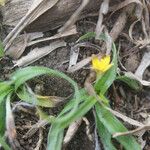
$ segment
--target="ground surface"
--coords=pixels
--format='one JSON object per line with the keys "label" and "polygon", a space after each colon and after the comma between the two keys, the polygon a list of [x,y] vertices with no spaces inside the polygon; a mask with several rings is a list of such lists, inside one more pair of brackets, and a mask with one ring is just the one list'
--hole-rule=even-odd
{"label": "ground surface", "polygon": [[[130,89],[125,85],[116,81],[113,86],[110,88],[108,96],[111,100],[110,103],[113,109],[122,113],[127,116],[139,121],[143,120],[142,113],[150,113],[150,95],[149,88],[144,88],[138,93]],[[60,70],[64,72],[74,79],[78,83],[80,87],[83,87],[84,82],[89,72],[89,66],[78,71],[72,74],[67,72],[69,58],[70,44],[75,42],[81,35],[90,31],[94,31],[97,17],[88,17],[88,18],[81,20],[77,22],[77,27],[80,34],[65,39],[68,46],[64,48],[60,48],[43,58],[39,60],[32,64],[33,66],[37,65]],[[49,125],[42,128],[30,137],[23,137],[31,127],[33,125],[37,123],[38,119],[35,113],[35,109],[32,109],[21,108],[14,112],[17,134],[17,138],[23,150],[32,150],[36,147],[40,135],[43,139],[43,141],[40,150],[45,150],[46,148],[47,137]],[[69,84],[64,81],[57,78],[51,78],[44,76],[33,80],[28,84],[32,87],[33,91],[38,84],[42,87],[42,94],[46,95],[66,97],[72,93],[72,89],[70,88]],[[131,71],[134,73],[140,63],[142,57],[145,49],[141,50],[137,48],[138,49],[132,50],[133,44],[124,37],[121,34],[116,42],[117,47],[121,43],[120,53],[120,57],[122,64],[126,67],[127,71]],[[66,148],[66,150],[94,150],[94,143],[89,140],[86,134],[85,127],[85,123],[82,123],[78,131],[74,137]],[[12,63],[11,58],[6,57],[0,61],[0,79],[8,79],[10,73],[14,71],[16,68],[12,69]],[[89,48],[81,48],[79,56],[79,60],[88,56],[94,53],[98,53],[93,49]],[[150,132],[146,131],[143,136],[142,139],[146,141],[145,150],[150,150]],[[90,122],[90,131],[93,136],[95,126],[92,114],[87,114],[87,118]],[[113,26],[114,18],[118,18],[118,14],[114,14],[114,16],[107,20],[107,17],[104,19],[109,29]],[[62,105],[57,108],[49,109],[44,109],[47,113],[56,115],[61,109],[64,106]],[[150,67],[144,72],[144,79],[150,81]],[[124,123],[128,129],[134,129],[131,125]],[[126,33],[129,25],[127,25],[125,29],[121,33]],[[118,150],[123,148],[118,146]],[[136,36],[139,36],[137,31]]]}

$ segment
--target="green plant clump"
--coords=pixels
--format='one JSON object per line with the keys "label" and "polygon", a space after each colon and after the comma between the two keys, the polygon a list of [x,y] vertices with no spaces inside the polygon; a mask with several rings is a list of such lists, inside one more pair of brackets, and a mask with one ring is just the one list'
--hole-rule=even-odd
{"label": "green plant clump", "polygon": [[[95,109],[95,117],[97,130],[103,144],[105,150],[117,150],[112,140],[112,134],[119,132],[123,132],[127,131],[126,127],[108,110],[109,106],[109,101],[107,98],[107,92],[110,87],[115,80],[119,79],[128,83],[127,78],[118,76],[117,73],[117,60],[116,47],[113,43],[112,48],[113,55],[112,56],[112,67],[100,76],[98,74],[96,81],[93,85],[95,92],[100,99],[99,102],[96,97],[88,94],[85,89],[79,89],[77,83],[65,74],[58,71],[43,67],[33,66],[35,67],[28,67],[19,69],[12,74],[9,81],[1,81],[0,84],[0,143],[6,150],[10,149],[6,143],[5,144],[4,136],[6,129],[6,121],[11,108],[9,101],[13,101],[14,94],[16,95],[22,100],[37,106],[48,107],[53,107],[53,103],[51,101],[49,102],[37,98],[36,96],[27,85],[26,82],[33,79],[35,77],[43,75],[48,75],[57,77],[62,78],[70,83],[74,89],[74,95],[73,99],[68,102],[64,108],[57,117],[48,120],[50,124],[51,122],[51,126],[48,135],[47,150],[61,150],[64,134],[64,130],[72,123],[87,114],[91,109]],[[138,144],[133,136],[121,136],[116,138],[115,139],[127,150],[141,150],[140,145]],[[84,40],[84,38],[88,38],[95,35],[94,33],[90,33],[81,38],[80,36],[80,40]]]}

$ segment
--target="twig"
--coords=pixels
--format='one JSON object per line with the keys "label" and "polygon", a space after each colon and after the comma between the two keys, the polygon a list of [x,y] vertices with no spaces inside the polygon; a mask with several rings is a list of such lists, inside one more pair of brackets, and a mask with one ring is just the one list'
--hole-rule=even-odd
{"label": "twig", "polygon": [[28,47],[36,44],[39,43],[48,41],[61,38],[72,35],[77,34],[76,26],[72,26],[70,29],[62,33],[59,33],[53,36],[44,38],[34,41],[28,43],[27,45]]}
{"label": "twig", "polygon": [[111,109],[112,108],[104,107],[111,112],[113,114],[124,121],[127,122],[132,125],[141,127],[141,126],[145,125],[139,122],[124,115],[118,112]]}
{"label": "twig", "polygon": [[39,150],[41,146],[43,139],[43,129],[41,127],[39,130],[39,139],[37,144],[35,148],[33,149],[35,150]]}
{"label": "twig", "polygon": [[[95,143],[95,150],[101,150],[101,146],[99,142],[97,130],[97,123],[94,130],[94,133],[95,137],[94,135]],[[95,122],[96,122],[96,114],[95,109],[93,109],[93,113]]]}
{"label": "twig", "polygon": [[142,126],[136,129],[130,131],[124,132],[120,132],[113,134],[113,136],[114,138],[120,136],[128,135],[135,134],[138,132],[145,130],[150,130],[150,125],[146,125]]}
{"label": "twig", "polygon": [[90,123],[86,117],[84,117],[82,118],[86,125],[86,133],[90,141],[94,140],[93,139],[93,138],[90,132]]}
{"label": "twig", "polygon": [[43,127],[49,123],[47,120],[41,120],[39,121],[31,127],[31,129],[22,137],[25,138],[30,137],[34,134],[36,133],[39,128]]}

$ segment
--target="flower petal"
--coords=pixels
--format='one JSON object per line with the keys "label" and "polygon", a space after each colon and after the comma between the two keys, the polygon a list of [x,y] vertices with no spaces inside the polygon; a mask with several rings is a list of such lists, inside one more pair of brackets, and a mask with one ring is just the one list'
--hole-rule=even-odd
{"label": "flower petal", "polygon": [[99,59],[98,57],[94,55],[92,58],[92,66],[94,70],[95,68],[95,70],[103,73],[104,72],[108,70],[112,65],[111,63],[110,65],[110,56],[108,55],[106,56],[100,60]]}
{"label": "flower petal", "polygon": [[100,62],[102,66],[106,66],[109,65],[110,61],[110,56],[108,55],[106,56],[100,60]]}
{"label": "flower petal", "polygon": [[93,56],[92,59],[92,65],[93,69],[99,70],[100,65],[100,61],[97,56]]}

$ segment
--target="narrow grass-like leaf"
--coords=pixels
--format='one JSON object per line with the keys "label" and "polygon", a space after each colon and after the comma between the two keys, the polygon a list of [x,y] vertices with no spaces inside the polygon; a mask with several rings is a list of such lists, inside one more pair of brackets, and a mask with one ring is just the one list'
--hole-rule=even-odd
{"label": "narrow grass-like leaf", "polygon": [[0,82],[0,103],[6,95],[11,91],[13,90],[11,86],[11,82],[9,80],[8,82],[4,81],[5,82]]}
{"label": "narrow grass-like leaf", "polygon": [[94,32],[89,32],[85,34],[80,37],[77,41],[78,42],[83,40],[87,40],[95,37],[96,35],[96,33]]}
{"label": "narrow grass-like leaf", "polygon": [[61,150],[63,138],[64,133],[64,129],[60,128],[59,125],[54,123],[52,126],[48,135],[48,137],[47,150]]}
{"label": "narrow grass-like leaf", "polygon": [[5,126],[6,111],[6,102],[4,99],[0,104],[0,135],[3,136],[5,132],[5,128],[6,124]]}
{"label": "narrow grass-like leaf", "polygon": [[12,92],[8,94],[6,98],[6,126],[7,136],[12,145],[16,142],[14,141],[16,137],[16,131],[15,122],[11,107],[11,100]]}
{"label": "narrow grass-like leaf", "polygon": [[10,148],[7,144],[2,136],[0,136],[0,143],[3,147],[5,150],[12,150]]}
{"label": "narrow grass-like leaf", "polygon": [[119,76],[115,79],[122,81],[128,85],[128,86],[134,90],[139,91],[142,89],[142,86],[140,82],[135,79],[128,77],[124,75],[125,76]]}
{"label": "narrow grass-like leaf", "polygon": [[[76,111],[72,116],[73,117],[68,118],[68,120],[65,120],[61,119],[62,118],[66,115],[68,114],[66,114],[61,116],[56,119],[55,122],[59,124],[60,123],[60,127],[63,128],[65,128],[70,124],[76,120],[82,117],[83,116],[93,107],[97,100],[95,98],[88,96],[87,96],[85,100],[79,105],[77,110]],[[60,119],[62,120],[60,122]]]}
{"label": "narrow grass-like leaf", "polygon": [[[64,115],[70,111],[74,106],[73,100],[74,102],[75,100],[75,98],[72,99],[67,103],[65,107],[60,113],[58,116],[59,117],[63,116]],[[84,102],[87,97],[87,91],[86,93],[85,89],[81,89],[80,92],[80,104]]]}
{"label": "narrow grass-like leaf", "polygon": [[6,97],[12,90],[12,89],[10,85],[10,82],[0,82],[0,135],[3,136],[5,131],[5,124],[6,110],[6,105],[5,107],[6,104],[5,99],[6,101]]}
{"label": "narrow grass-like leaf", "polygon": [[0,43],[0,58],[4,56],[4,50],[1,40]]}
{"label": "narrow grass-like leaf", "polygon": [[[60,116],[58,116],[58,117],[52,125],[52,127],[50,131],[49,132],[48,144],[48,148],[54,148],[51,150],[56,150],[55,148],[57,147],[57,142],[59,135],[63,130],[64,129],[70,125],[68,124],[72,124],[71,123],[85,115],[94,105],[96,103],[96,99],[92,97],[89,97],[88,94],[79,106],[75,113],[74,114],[71,118],[68,118],[68,120],[65,120],[61,122],[59,122],[59,119],[65,115],[72,106],[71,104],[66,106],[62,112]],[[59,150],[61,150],[60,146],[59,149],[56,149]],[[54,135],[56,134],[56,136],[52,136]],[[61,142],[59,141],[59,143],[63,143]],[[53,147],[51,146],[52,144],[53,146]]]}
{"label": "narrow grass-like leaf", "polygon": [[64,79],[68,81],[73,87],[75,92],[75,96],[76,100],[74,102],[74,106],[72,110],[63,118],[60,119],[60,121],[63,120],[63,122],[65,118],[67,121],[69,117],[70,118],[73,114],[74,116],[75,111],[78,109],[78,105],[80,100],[80,95],[78,87],[76,82],[74,82],[71,78],[64,74],[58,71],[43,67],[39,67],[36,66],[32,67],[28,67],[21,69],[17,71],[13,74],[12,73],[12,78],[11,78],[15,85],[15,90],[19,89],[17,88],[19,87],[26,82],[26,81],[31,79],[37,76],[44,75],[44,74],[47,75],[59,77]]}
{"label": "narrow grass-like leaf", "polygon": [[54,103],[49,99],[50,100],[45,100],[38,98],[33,92],[32,94],[24,84],[23,86],[19,87],[19,88],[16,93],[17,93],[18,97],[22,100],[28,102],[26,103],[31,103],[31,104],[40,106],[45,107],[54,107]]}
{"label": "narrow grass-like leaf", "polygon": [[[108,131],[112,134],[116,133],[117,132],[126,132],[127,130],[121,122],[111,113],[103,106],[101,106],[101,105],[97,103],[95,106],[96,106],[96,113],[98,118],[103,124]],[[121,136],[116,138],[114,138],[118,141],[123,145],[126,150],[141,150],[140,146],[133,137],[133,136],[128,135],[130,136]]]}
{"label": "narrow grass-like leaf", "polygon": [[112,47],[113,51],[113,57],[112,61],[113,65],[103,76],[101,76],[97,79],[95,84],[94,87],[97,93],[99,93],[103,95],[104,93],[105,95],[105,93],[114,81],[116,79],[117,69],[117,57],[115,44],[114,43]]}
{"label": "narrow grass-like leaf", "polygon": [[105,150],[116,150],[116,149],[113,144],[111,140],[112,137],[110,133],[105,127],[99,119],[99,116],[98,118],[97,113],[95,117],[97,118],[95,118],[96,120],[96,125],[98,132],[99,135],[101,139],[101,141],[103,145]]}

